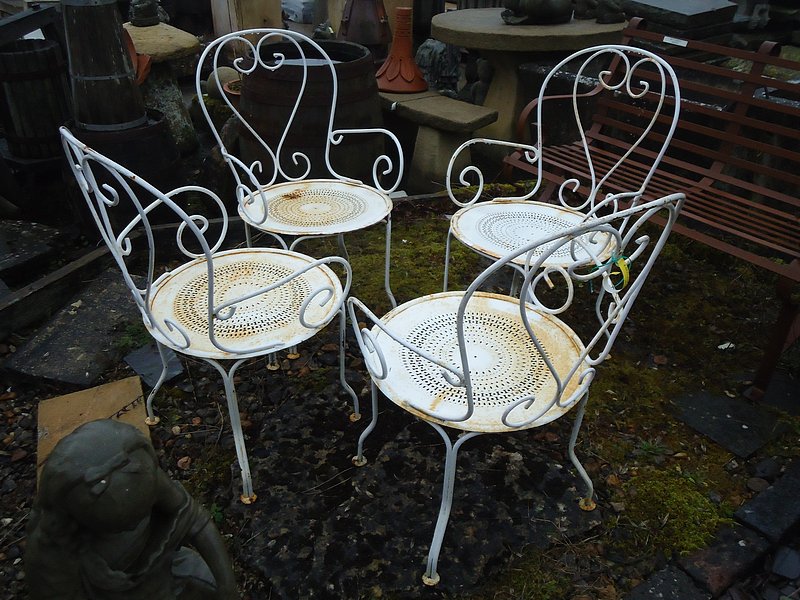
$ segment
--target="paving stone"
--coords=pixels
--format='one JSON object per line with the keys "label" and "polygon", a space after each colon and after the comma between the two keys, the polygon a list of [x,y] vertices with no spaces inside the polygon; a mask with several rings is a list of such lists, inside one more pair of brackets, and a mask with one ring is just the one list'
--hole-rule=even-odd
{"label": "paving stone", "polygon": [[55,229],[44,225],[22,221],[2,220],[0,224],[0,273],[15,274],[21,271],[26,271],[50,255],[54,250],[49,242],[53,241],[62,234]]}
{"label": "paving stone", "polygon": [[773,542],[778,542],[800,523],[800,502],[796,501],[800,494],[800,460],[795,460],[772,486],[758,495],[736,511],[735,516],[739,521],[746,524],[760,532]]}
{"label": "paving stone", "polygon": [[769,457],[757,463],[753,471],[753,476],[756,477],[765,479],[769,481],[774,481],[776,477],[778,477],[780,473],[780,465],[776,459]]}
{"label": "paving stone", "polygon": [[736,525],[719,531],[709,546],[680,559],[680,566],[695,580],[716,598],[733,584],[743,578],[760,563],[764,554],[772,547],[768,540],[754,531],[741,525]]}
{"label": "paving stone", "polygon": [[120,353],[115,347],[117,329],[125,323],[140,319],[139,312],[117,269],[110,269],[91,282],[45,325],[39,328],[35,336],[26,341],[3,365],[8,370],[19,374],[86,387],[92,385],[99,375],[120,359]]}
{"label": "paving stone", "polygon": [[791,579],[795,579],[800,577],[800,552],[794,549],[782,545],[777,551],[773,560],[772,568],[772,572],[777,575]]}
{"label": "paving stone", "polygon": [[[161,374],[162,368],[162,364],[159,352],[155,343],[144,346],[130,353],[124,357],[125,362],[138,374],[141,376],[146,385],[152,388],[158,380]],[[183,367],[176,353],[170,349],[166,348],[165,351],[167,358],[167,370],[165,382],[170,380],[183,372]]]}
{"label": "paving stone", "polygon": [[688,575],[675,566],[670,565],[664,569],[653,574],[644,582],[632,590],[626,600],[707,600],[711,598],[710,594],[699,589]]}
{"label": "paving stone", "polygon": [[739,457],[746,458],[754,453],[779,432],[778,420],[774,415],[738,397],[717,396],[704,391],[693,394],[688,394],[674,401],[678,418],[697,431],[705,435]]}

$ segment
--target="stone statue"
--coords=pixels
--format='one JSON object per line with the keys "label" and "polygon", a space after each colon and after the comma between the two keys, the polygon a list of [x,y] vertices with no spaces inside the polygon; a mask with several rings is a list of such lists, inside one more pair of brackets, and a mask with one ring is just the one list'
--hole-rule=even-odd
{"label": "stone statue", "polygon": [[169,23],[169,16],[157,0],[132,0],[129,7],[129,20],[133,26],[142,27],[157,25],[161,22]]}
{"label": "stone statue", "polygon": [[192,499],[180,484],[169,479],[159,467],[150,441],[135,427],[115,420],[106,419],[88,422],[58,442],[41,471],[38,494],[31,511],[25,556],[26,574],[32,600],[87,600],[101,598],[108,600],[229,600],[237,597],[232,568],[222,539],[206,511]]}
{"label": "stone statue", "polygon": [[626,19],[621,0],[598,0],[597,3],[595,19],[597,23],[603,24],[607,24],[624,22]]}
{"label": "stone statue", "polygon": [[429,38],[419,46],[415,56],[415,61],[420,69],[429,88],[449,96],[454,97],[457,93],[460,75],[460,66],[461,52],[459,47]]}
{"label": "stone statue", "polygon": [[573,11],[573,0],[505,0],[503,5],[507,8],[501,13],[501,17],[505,23],[512,25],[523,25],[536,24],[541,25],[567,23],[572,19]]}
{"label": "stone statue", "polygon": [[616,23],[625,21],[625,15],[623,10],[621,1],[613,0],[576,0],[574,15],[576,19],[593,19],[600,23]]}

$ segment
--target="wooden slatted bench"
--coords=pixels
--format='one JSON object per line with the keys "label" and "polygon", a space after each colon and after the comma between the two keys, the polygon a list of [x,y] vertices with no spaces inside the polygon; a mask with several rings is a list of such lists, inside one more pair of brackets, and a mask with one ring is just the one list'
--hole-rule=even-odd
{"label": "wooden slatted bench", "polygon": [[[800,63],[781,58],[779,44],[766,41],[755,51],[732,48],[699,41],[677,39],[646,30],[642,19],[632,19],[622,36],[625,44],[647,48],[664,57],[676,71],[681,87],[681,120],[665,157],[647,188],[645,198],[655,198],[678,190],[688,194],[675,231],[778,275],[779,315],[750,389],[744,393],[753,400],[762,398],[783,350],[800,337],[798,306],[791,296],[800,276]],[[614,164],[629,148],[624,136],[631,123],[652,114],[646,101],[634,104],[624,103],[599,86],[583,95],[592,100],[591,120],[586,135],[595,160]],[[550,191],[563,180],[566,172],[588,179],[588,173],[574,173],[574,165],[582,163],[583,146],[578,142],[543,147],[543,176],[550,184]],[[655,154],[643,146],[626,159],[623,168],[606,184],[609,192],[625,191],[625,176],[648,170]],[[506,158],[506,175],[519,178],[519,170],[536,175],[535,169],[516,151]],[[523,109],[518,124],[519,139],[530,139],[531,119],[535,114],[535,101]]]}

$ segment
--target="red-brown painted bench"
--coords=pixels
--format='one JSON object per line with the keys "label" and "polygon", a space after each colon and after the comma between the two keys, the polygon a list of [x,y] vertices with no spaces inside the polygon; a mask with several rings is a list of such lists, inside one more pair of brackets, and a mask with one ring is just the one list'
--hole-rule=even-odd
{"label": "red-brown painted bench", "polygon": [[[647,188],[646,200],[679,190],[688,194],[675,231],[778,275],[779,315],[751,387],[744,393],[753,400],[762,398],[782,352],[800,337],[800,315],[791,295],[800,278],[800,63],[781,58],[779,44],[766,41],[755,51],[727,47],[699,41],[678,39],[645,30],[644,21],[635,17],[623,32],[623,43],[644,47],[664,57],[677,72],[681,87],[681,117],[667,154]],[[630,148],[624,138],[628,124],[651,113],[646,101],[634,104],[620,101],[600,86],[582,95],[592,102],[591,121],[585,133],[596,159],[600,155],[613,164]],[[554,186],[562,182],[566,171],[574,174],[575,164],[582,164],[583,145],[578,142],[545,147],[543,177]],[[625,191],[625,177],[648,169],[654,155],[644,146],[626,159],[623,168],[608,183],[608,192]],[[506,158],[506,175],[520,176],[520,171],[536,172],[516,151]],[[531,120],[536,114],[534,100],[520,115],[517,133],[521,139],[530,139]],[[776,77],[776,72],[798,71],[792,76]],[[748,71],[740,68],[744,61],[752,65]]]}

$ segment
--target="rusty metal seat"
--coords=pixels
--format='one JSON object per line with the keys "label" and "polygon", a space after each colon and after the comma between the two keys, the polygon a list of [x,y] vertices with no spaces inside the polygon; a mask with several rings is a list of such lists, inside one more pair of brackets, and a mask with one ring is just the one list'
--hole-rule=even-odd
{"label": "rusty metal seat", "polygon": [[[535,116],[531,143],[475,138],[464,143],[452,156],[446,175],[446,185],[450,198],[460,208],[452,218],[446,244],[443,290],[448,290],[451,237],[489,259],[496,260],[532,241],[581,223],[599,202],[612,198],[614,204],[629,206],[641,200],[669,144],[678,121],[680,92],[676,75],[667,62],[652,52],[623,45],[602,45],[578,51],[560,61],[545,77],[537,101],[528,108]],[[502,197],[482,202],[484,176],[478,167],[471,165],[454,172],[462,154],[478,145],[500,146],[513,150],[518,161],[525,163],[536,180],[530,190],[520,197]],[[584,134],[586,115],[585,98],[601,91],[614,95],[620,101],[635,105],[647,103],[648,108],[621,125],[627,151],[610,159],[599,144],[589,145]],[[577,151],[564,162],[556,181],[543,177],[543,165],[559,159],[552,155],[549,141],[565,138],[578,139],[574,144]],[[638,149],[649,154],[650,161],[646,168],[629,168],[626,158]],[[465,199],[454,192],[454,177],[463,185],[478,185]],[[611,190],[606,183],[613,178],[623,179],[625,185]],[[597,87],[589,92],[583,90],[595,75],[599,80]],[[517,263],[510,264],[521,273]],[[567,264],[575,257],[565,257]]]}
{"label": "rusty metal seat", "polygon": [[[578,408],[567,453],[587,489],[579,505],[586,510],[594,509],[593,484],[574,451],[595,370],[606,358],[676,220],[685,197],[681,192],[625,209],[620,208],[613,199],[599,200],[581,223],[551,233],[513,250],[481,273],[465,291],[436,293],[405,302],[380,318],[355,297],[348,298],[348,310],[372,382],[372,419],[359,439],[354,465],[365,466],[364,444],[378,422],[378,393],[434,428],[441,436],[446,448],[441,504],[423,580],[429,586],[439,582],[437,566],[453,498],[457,453],[465,441],[486,433],[508,433],[543,426]],[[498,273],[513,264],[523,273],[519,298],[490,292]],[[657,214],[665,224],[660,230],[650,222]],[[455,430],[457,437],[451,440],[449,430]],[[369,323],[359,331],[358,322]]]}
{"label": "rusty metal seat", "polygon": [[[355,415],[359,413],[358,397],[344,378],[345,299],[350,287],[351,276],[349,263],[339,256],[317,259],[289,250],[265,248],[238,248],[222,250],[228,230],[228,215],[219,196],[202,187],[190,185],[164,193],[122,166],[82,143],[68,129],[61,127],[61,135],[69,163],[102,238],[117,263],[141,313],[144,325],[157,344],[164,367],[146,402],[148,425],[159,422],[153,411],[153,399],[166,378],[166,348],[210,363],[222,377],[243,487],[242,502],[251,503],[255,498],[233,378],[244,361],[291,347],[311,338],[339,315],[340,382],[353,399]],[[151,213],[168,210],[177,221],[175,237],[170,243],[155,235],[150,221]],[[213,221],[208,214],[189,214],[181,207],[184,201],[200,202],[218,211]],[[346,274],[344,284],[330,266],[336,266]],[[143,275],[143,283],[133,275]]]}
{"label": "rusty metal seat", "polygon": [[[239,214],[246,225],[248,245],[252,245],[251,229],[272,236],[284,249],[293,250],[304,239],[336,235],[342,256],[348,258],[343,235],[385,221],[386,233],[384,284],[391,305],[396,304],[389,282],[392,194],[402,179],[404,161],[399,139],[377,124],[382,119],[372,57],[363,47],[345,42],[317,42],[297,32],[283,29],[255,28],[223,35],[209,44],[200,57],[196,75],[196,87],[200,105],[224,159],[234,177]],[[203,70],[209,63],[215,72],[222,66],[231,66],[242,80],[240,101],[233,100],[220,78],[215,78],[215,90],[204,90]],[[233,114],[225,129],[207,105],[212,91],[223,99]],[[364,54],[352,60],[334,60],[333,50],[353,52],[353,47]]]}

